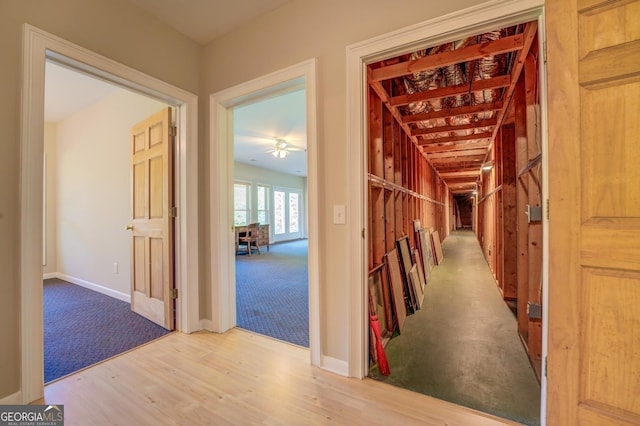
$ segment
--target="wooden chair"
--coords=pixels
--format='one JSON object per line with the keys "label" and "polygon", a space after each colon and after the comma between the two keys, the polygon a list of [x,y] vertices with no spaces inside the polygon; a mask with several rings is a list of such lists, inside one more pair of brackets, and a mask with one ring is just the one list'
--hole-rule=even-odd
{"label": "wooden chair", "polygon": [[260,254],[259,236],[260,228],[259,223],[252,223],[247,226],[246,233],[238,237],[238,245],[247,245],[247,254],[251,257],[252,248],[252,244],[257,250],[258,254]]}

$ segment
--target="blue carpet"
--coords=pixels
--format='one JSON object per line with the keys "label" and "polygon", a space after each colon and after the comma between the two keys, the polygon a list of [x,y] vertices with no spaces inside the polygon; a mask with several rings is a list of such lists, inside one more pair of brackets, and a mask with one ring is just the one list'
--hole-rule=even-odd
{"label": "blue carpet", "polygon": [[130,304],[91,290],[57,279],[46,279],[44,285],[44,379],[46,383],[104,360],[169,333],[166,329],[131,311]]}
{"label": "blue carpet", "polygon": [[251,257],[243,253],[236,256],[236,309],[238,327],[304,347],[309,347],[308,270],[308,245],[306,239],[297,241],[272,245],[269,253],[263,246],[260,256],[254,252]]}

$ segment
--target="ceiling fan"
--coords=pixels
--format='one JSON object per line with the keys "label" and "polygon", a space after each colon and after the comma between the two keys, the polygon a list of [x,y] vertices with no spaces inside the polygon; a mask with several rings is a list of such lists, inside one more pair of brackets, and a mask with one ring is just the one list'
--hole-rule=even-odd
{"label": "ceiling fan", "polygon": [[276,138],[275,141],[275,146],[271,152],[274,157],[283,159],[284,158],[289,154],[289,148],[287,143],[284,139]]}
{"label": "ceiling fan", "polygon": [[295,147],[287,142],[287,141],[281,138],[275,138],[275,144],[273,148],[268,151],[276,158],[282,159],[287,157],[291,152],[297,151],[301,151],[303,149]]}

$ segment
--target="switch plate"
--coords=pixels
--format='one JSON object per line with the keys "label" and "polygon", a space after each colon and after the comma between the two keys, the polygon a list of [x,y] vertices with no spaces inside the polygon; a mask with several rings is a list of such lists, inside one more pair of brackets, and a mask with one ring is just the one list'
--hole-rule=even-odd
{"label": "switch plate", "polygon": [[346,209],[345,205],[334,205],[333,208],[333,223],[336,224],[346,224]]}

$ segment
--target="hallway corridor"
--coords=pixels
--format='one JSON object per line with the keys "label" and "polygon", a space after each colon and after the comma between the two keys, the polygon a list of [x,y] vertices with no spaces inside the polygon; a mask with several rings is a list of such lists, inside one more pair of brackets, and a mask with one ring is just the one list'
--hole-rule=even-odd
{"label": "hallway corridor", "polygon": [[387,344],[386,351],[391,371],[389,377],[381,376],[374,367],[369,376],[381,381],[529,425],[538,425],[540,421],[540,387],[516,330],[516,318],[503,300],[473,232],[469,231],[455,231],[443,242],[444,262],[433,269],[430,281],[425,288],[424,305],[415,314],[408,316],[401,335],[397,335]]}

